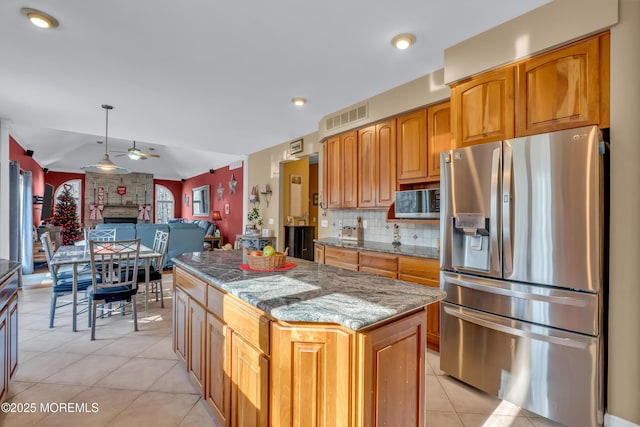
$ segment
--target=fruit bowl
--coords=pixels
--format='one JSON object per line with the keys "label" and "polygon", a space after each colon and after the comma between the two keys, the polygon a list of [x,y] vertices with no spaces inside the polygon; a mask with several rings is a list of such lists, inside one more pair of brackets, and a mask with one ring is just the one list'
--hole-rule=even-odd
{"label": "fruit bowl", "polygon": [[245,247],[245,251],[248,262],[249,267],[254,270],[275,270],[283,267],[286,261],[288,251],[287,247],[284,252],[275,252],[275,254],[270,256],[256,255],[252,255],[250,251]]}

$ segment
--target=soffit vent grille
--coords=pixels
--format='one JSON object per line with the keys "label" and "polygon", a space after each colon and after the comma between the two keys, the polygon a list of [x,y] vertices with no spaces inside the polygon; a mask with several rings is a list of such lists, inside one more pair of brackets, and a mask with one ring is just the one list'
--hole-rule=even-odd
{"label": "soffit vent grille", "polygon": [[331,117],[326,120],[326,130],[329,130],[344,126],[359,120],[366,119],[368,116],[368,104],[365,103],[348,110],[338,113]]}

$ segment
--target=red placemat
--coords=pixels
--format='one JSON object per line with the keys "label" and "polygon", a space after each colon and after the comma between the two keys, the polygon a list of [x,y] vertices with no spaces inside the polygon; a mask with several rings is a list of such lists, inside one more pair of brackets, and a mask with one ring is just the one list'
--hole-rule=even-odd
{"label": "red placemat", "polygon": [[285,262],[285,264],[281,267],[277,269],[273,270],[264,270],[252,269],[247,263],[243,264],[240,264],[239,267],[241,270],[253,272],[272,272],[283,271],[288,270],[293,268],[297,265],[296,264],[292,262]]}

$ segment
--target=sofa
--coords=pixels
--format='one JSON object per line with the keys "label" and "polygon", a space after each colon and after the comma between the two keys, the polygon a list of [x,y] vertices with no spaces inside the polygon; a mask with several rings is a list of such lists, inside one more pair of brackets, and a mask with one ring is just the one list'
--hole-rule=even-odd
{"label": "sofa", "polygon": [[140,237],[142,245],[149,247],[153,246],[156,230],[169,231],[169,241],[165,263],[165,267],[172,266],[173,264],[172,258],[191,252],[201,252],[204,248],[204,239],[207,229],[195,223],[176,223],[166,224],[155,224],[143,223],[137,224],[129,223],[107,224],[97,224],[95,228],[100,229],[112,228],[116,229],[116,239],[121,240],[134,239]]}

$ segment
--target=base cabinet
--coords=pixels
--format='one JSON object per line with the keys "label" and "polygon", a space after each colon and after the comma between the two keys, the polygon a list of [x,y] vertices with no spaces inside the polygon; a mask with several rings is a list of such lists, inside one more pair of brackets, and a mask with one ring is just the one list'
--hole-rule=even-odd
{"label": "base cabinet", "polygon": [[[176,266],[174,294],[176,303],[173,342],[185,344],[183,352],[181,345],[175,344],[176,352],[187,359],[187,368],[219,423],[225,427],[309,426],[328,427],[355,427],[397,425],[412,427],[425,427],[424,410],[426,317],[424,309],[364,331],[352,331],[338,325],[306,323],[293,324],[269,318],[266,314],[209,284],[204,296],[195,285],[202,281]],[[0,335],[3,324],[0,316]]]}
{"label": "base cabinet", "polygon": [[7,278],[0,283],[0,402],[4,401],[9,388],[9,384],[16,371],[18,362],[18,298],[17,291],[19,286],[20,274],[17,270],[16,272],[9,274]]}
{"label": "base cabinet", "polygon": [[353,388],[351,384],[354,349],[354,333],[350,333],[338,327],[302,326],[288,326],[272,323],[272,334],[271,413],[271,425],[284,427],[305,426],[325,426],[346,427],[351,426],[351,413],[348,402],[353,401]]}

